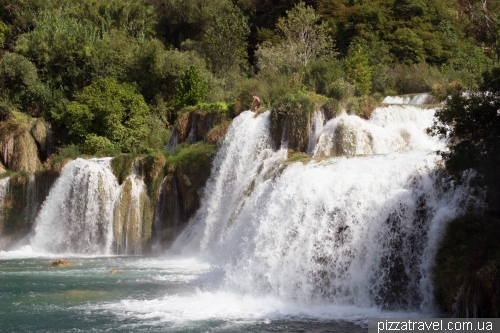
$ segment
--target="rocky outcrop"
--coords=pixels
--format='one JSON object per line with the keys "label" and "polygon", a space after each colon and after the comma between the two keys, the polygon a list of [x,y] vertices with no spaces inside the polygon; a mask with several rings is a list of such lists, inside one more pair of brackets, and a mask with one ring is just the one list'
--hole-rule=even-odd
{"label": "rocky outcrop", "polygon": [[70,261],[63,259],[56,259],[51,262],[50,265],[54,267],[68,267],[73,265]]}
{"label": "rocky outcrop", "polygon": [[4,121],[0,122],[0,161],[4,164],[6,168],[15,171],[24,171],[32,173],[39,169],[43,165],[39,156],[46,156],[47,148],[47,128],[43,119],[35,119],[19,112],[14,112]]}

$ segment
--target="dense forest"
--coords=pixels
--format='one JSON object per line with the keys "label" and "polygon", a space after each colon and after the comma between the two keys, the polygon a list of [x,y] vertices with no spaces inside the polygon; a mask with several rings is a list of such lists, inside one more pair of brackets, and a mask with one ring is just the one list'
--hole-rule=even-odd
{"label": "dense forest", "polygon": [[267,108],[289,95],[319,94],[337,100],[350,102],[355,113],[362,115],[384,95],[433,91],[436,96],[446,96],[460,87],[476,87],[480,82],[480,74],[498,61],[500,50],[498,32],[500,25],[500,3],[491,1],[449,0],[384,0],[370,1],[356,0],[288,1],[246,0],[187,1],[173,0],[100,1],[94,0],[51,1],[31,0],[2,0],[0,22],[0,117],[44,117],[52,126],[59,149],[91,154],[103,149],[142,153],[164,148],[173,125],[186,108],[200,106],[231,116],[250,106],[251,94],[258,94]]}

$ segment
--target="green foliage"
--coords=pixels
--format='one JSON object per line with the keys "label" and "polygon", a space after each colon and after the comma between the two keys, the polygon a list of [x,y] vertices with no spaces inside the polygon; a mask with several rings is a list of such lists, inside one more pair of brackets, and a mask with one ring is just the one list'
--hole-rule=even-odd
{"label": "green foliage", "polygon": [[307,66],[305,72],[305,77],[304,81],[307,86],[314,89],[317,93],[321,94],[328,95],[329,91],[329,86],[331,83],[344,78],[345,76],[344,70],[342,62],[336,59],[330,58],[320,58],[310,62]]}
{"label": "green foliage", "polygon": [[93,133],[89,133],[91,134],[87,134],[83,143],[81,146],[81,152],[85,154],[92,155],[96,154],[98,151],[106,149],[114,149],[115,145],[108,138],[101,136],[96,135]]}
{"label": "green foliage", "polygon": [[247,18],[243,14],[239,8],[229,2],[222,8],[220,12],[214,12],[209,26],[202,37],[200,45],[200,52],[204,55],[211,67],[213,73],[220,77],[227,77],[229,73],[234,72],[240,66],[245,66],[247,56],[246,47],[246,40],[250,31]]}
{"label": "green foliage", "polygon": [[306,96],[300,94],[294,95],[288,94],[273,106],[271,117],[271,131],[275,145],[279,148],[283,140],[287,142],[288,148],[298,152],[305,152],[306,150],[309,137],[309,126],[311,115],[315,108],[315,104]]}
{"label": "green foliage", "polygon": [[365,95],[369,93],[371,89],[373,67],[369,65],[368,59],[367,55],[359,44],[355,44],[349,48],[348,54],[345,60],[346,74],[347,80],[351,83],[356,87],[356,92],[360,95]]}
{"label": "green foliage", "polygon": [[329,99],[320,107],[323,111],[327,120],[333,119],[334,118],[340,113],[342,109],[341,105],[339,101],[335,99]]}
{"label": "green foliage", "polygon": [[500,316],[500,246],[498,240],[500,236],[500,221],[475,215],[466,215],[450,222],[447,228],[436,255],[436,265],[433,273],[435,300],[441,308],[456,317],[475,317],[492,318]]}
{"label": "green foliage", "polygon": [[114,157],[111,161],[111,167],[114,174],[119,184],[121,185],[132,172],[133,164],[137,156],[134,154],[122,154]]}
{"label": "green foliage", "polygon": [[58,156],[64,158],[75,159],[79,157],[80,155],[80,150],[79,146],[72,144],[69,145],[58,147],[57,153],[58,151]]}
{"label": "green foliage", "polygon": [[6,35],[10,33],[10,29],[4,22],[0,21],[0,48],[3,48],[4,46],[4,39]]}
{"label": "green foliage", "polygon": [[208,91],[208,87],[206,83],[203,79],[198,69],[194,66],[190,66],[190,67],[182,72],[177,81],[177,95],[176,93],[177,104],[180,106],[184,106],[195,105],[203,101],[204,101]]}
{"label": "green foliage", "polygon": [[354,96],[356,89],[356,87],[345,80],[346,79],[341,78],[330,83],[327,87],[327,96],[338,100],[343,101],[347,100]]}
{"label": "green foliage", "polygon": [[483,76],[483,82],[478,89],[470,90],[464,95],[460,91],[451,97],[446,106],[436,112],[436,120],[429,132],[442,138],[449,137],[449,151],[440,152],[446,162],[446,169],[458,177],[464,171],[468,169],[476,169],[482,178],[482,184],[487,185],[487,201],[491,215],[500,216],[500,208],[498,204],[500,197],[500,185],[497,180],[500,175],[500,170],[498,166],[500,162],[500,115],[498,111],[500,107],[500,67],[496,67],[489,71],[485,72]]}
{"label": "green foliage", "polygon": [[424,45],[424,41],[412,30],[408,28],[400,28],[395,31],[393,36],[394,41],[392,44],[392,51],[398,61],[402,63],[408,64],[419,63],[425,61]]}
{"label": "green foliage", "polygon": [[[142,141],[148,134],[147,118],[149,109],[142,96],[136,92],[134,88],[127,84],[120,84],[114,79],[102,79],[96,81],[75,96],[77,101],[69,104],[59,120],[67,126],[69,135],[74,143],[81,144],[87,140],[88,134],[94,134],[108,139],[112,144],[120,147],[125,151],[133,151],[138,149]],[[97,142],[94,137],[93,142]],[[101,144],[105,143],[101,139]]]}
{"label": "green foliage", "polygon": [[318,24],[319,17],[311,6],[306,6],[303,2],[299,2],[294,8],[286,12],[287,17],[281,17],[276,24],[276,38],[279,42],[266,41],[259,46],[256,55],[258,59],[258,66],[260,70],[270,70],[275,72],[279,70],[284,70],[289,73],[297,73],[304,69],[310,61],[315,59],[324,54],[328,54],[330,50],[330,41],[326,32],[326,28],[325,24]]}
{"label": "green foliage", "polygon": [[400,94],[417,93],[430,92],[435,84],[442,84],[446,79],[444,75],[436,68],[425,63],[420,63],[409,66],[405,65],[397,65],[387,74],[394,80],[393,87]]}
{"label": "green foliage", "polygon": [[38,108],[45,105],[48,97],[48,90],[39,79],[35,65],[23,56],[15,53],[7,53],[0,62],[0,92],[12,103],[19,105],[22,110],[27,113],[40,111]]}

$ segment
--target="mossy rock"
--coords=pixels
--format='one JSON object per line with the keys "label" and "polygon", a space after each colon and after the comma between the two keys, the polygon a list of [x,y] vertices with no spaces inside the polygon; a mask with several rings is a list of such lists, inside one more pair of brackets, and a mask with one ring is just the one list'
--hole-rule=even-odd
{"label": "mossy rock", "polygon": [[213,144],[218,144],[222,137],[224,137],[228,130],[231,124],[231,121],[227,121],[223,123],[214,127],[208,132],[207,137],[207,142]]}
{"label": "mossy rock", "polygon": [[44,160],[45,159],[47,155],[48,141],[48,129],[44,119],[42,118],[38,118],[34,123],[30,131],[31,134],[35,140],[36,143],[41,153],[41,157],[42,155]]}
{"label": "mossy rock", "polygon": [[27,172],[32,173],[39,169],[42,165],[42,164],[38,156],[38,148],[34,139],[29,132],[25,132],[14,138],[14,151],[11,160],[8,166],[10,170],[19,171],[23,170]]}
{"label": "mossy rock", "polygon": [[343,119],[341,119],[337,125],[335,132],[334,139],[334,151],[332,156],[346,156],[348,157],[356,155],[357,140],[357,136],[356,129],[348,122]]}
{"label": "mossy rock", "polygon": [[183,112],[177,120],[176,124],[176,128],[179,142],[183,142],[186,140],[189,133],[191,129],[192,123],[193,112]]}
{"label": "mossy rock", "polygon": [[271,118],[271,132],[276,148],[280,148],[283,140],[288,143],[288,148],[300,152],[306,152],[309,136],[311,117],[315,107],[315,103],[311,101],[305,96],[295,96],[291,95],[286,97],[275,105],[272,111]]}
{"label": "mossy rock", "polygon": [[157,199],[158,195],[162,181],[165,176],[165,167],[167,163],[166,156],[159,154],[145,156],[142,161],[145,175],[144,174],[145,179],[144,180],[148,188],[148,192],[151,198]]}
{"label": "mossy rock", "polygon": [[476,317],[491,318],[500,316],[500,220],[474,215],[466,215],[450,222],[446,229],[444,237],[440,244],[435,261],[436,263],[433,274],[435,298],[437,303],[441,309],[456,317]]}
{"label": "mossy rock", "polygon": [[71,262],[64,259],[56,259],[51,262],[50,265],[54,267],[68,267],[74,265]]}
{"label": "mossy rock", "polygon": [[127,177],[131,175],[134,162],[137,156],[133,154],[122,154],[115,157],[111,160],[111,167],[113,172],[119,184],[121,184],[125,181]]}

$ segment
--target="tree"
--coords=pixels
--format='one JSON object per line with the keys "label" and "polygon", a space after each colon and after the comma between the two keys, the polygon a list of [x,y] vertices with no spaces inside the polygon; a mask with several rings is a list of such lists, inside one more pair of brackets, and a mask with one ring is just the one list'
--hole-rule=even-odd
{"label": "tree", "polygon": [[211,23],[207,29],[201,40],[201,52],[205,57],[210,65],[213,73],[220,77],[226,77],[228,74],[237,70],[240,65],[244,65],[247,57],[246,46],[246,40],[250,32],[248,21],[239,8],[229,2],[220,12],[214,13]]}
{"label": "tree", "polygon": [[[95,81],[76,95],[76,101],[69,103],[58,121],[66,125],[71,141],[81,145],[85,143],[97,143],[104,146],[109,146],[108,141],[126,151],[135,151],[148,133],[148,120],[149,108],[141,95],[137,93],[134,87],[128,84],[121,84],[111,77]],[[107,140],[95,137],[105,137]]]}
{"label": "tree", "polygon": [[208,91],[208,87],[206,83],[203,79],[198,69],[194,66],[190,66],[189,68],[183,71],[183,72],[179,77],[177,83],[177,93],[176,98],[179,106],[191,105],[195,105],[200,102],[204,100],[206,96]]}
{"label": "tree", "polygon": [[310,61],[317,58],[321,55],[327,53],[331,46],[330,41],[326,33],[326,25],[319,22],[319,17],[311,6],[306,6],[302,1],[292,9],[286,12],[288,17],[280,17],[276,25],[276,37],[279,42],[267,41],[259,45],[256,53],[258,60],[258,65],[261,70],[271,69],[272,70],[283,68],[290,73],[296,73],[305,68]]}
{"label": "tree", "polygon": [[458,178],[464,170],[475,169],[479,174],[480,184],[487,185],[487,200],[490,210],[496,217],[500,217],[500,208],[498,204],[500,200],[500,184],[498,180],[500,176],[500,121],[500,66],[483,73],[483,82],[478,89],[468,91],[464,94],[460,92],[454,94],[445,107],[436,112],[436,120],[429,132],[442,138],[447,138],[449,150],[440,152],[446,164],[446,169]]}
{"label": "tree", "polygon": [[345,63],[347,80],[355,86],[356,90],[359,95],[365,95],[369,93],[371,89],[371,85],[373,68],[369,64],[367,55],[359,44],[353,44],[349,49],[348,54],[345,60]]}

